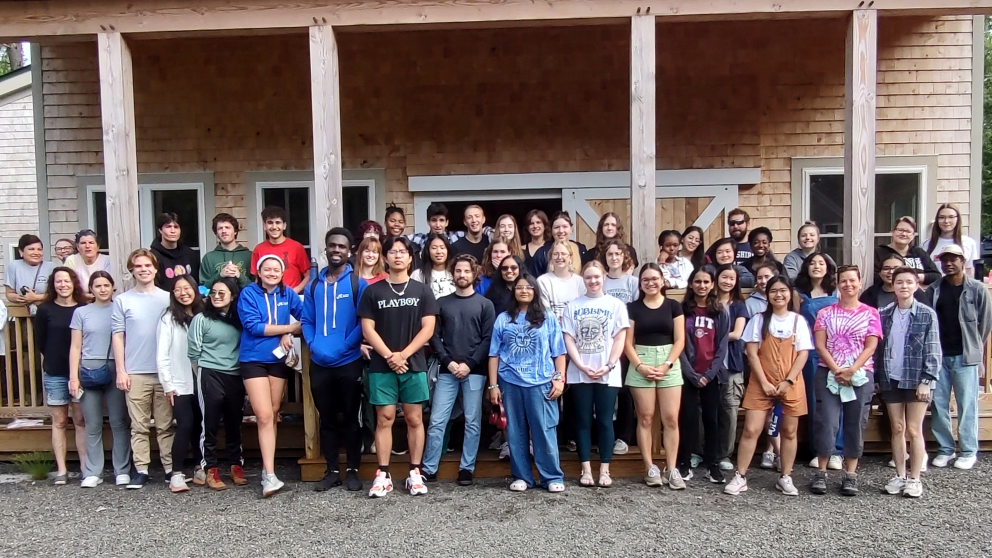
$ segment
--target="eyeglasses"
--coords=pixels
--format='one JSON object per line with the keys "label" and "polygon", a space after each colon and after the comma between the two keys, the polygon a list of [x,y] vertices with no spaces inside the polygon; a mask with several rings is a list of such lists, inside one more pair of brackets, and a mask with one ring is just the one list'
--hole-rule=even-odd
{"label": "eyeglasses", "polygon": [[515,265],[511,266],[506,266],[501,268],[501,271],[505,272],[510,271],[519,271],[519,266]]}
{"label": "eyeglasses", "polygon": [[741,219],[739,220],[728,220],[728,225],[733,226],[739,226],[745,224],[745,220]]}
{"label": "eyeglasses", "polygon": [[911,235],[915,234],[915,231],[907,229],[904,229],[898,228],[894,230],[894,233],[898,234],[907,235]]}
{"label": "eyeglasses", "polygon": [[211,291],[208,295],[212,298],[224,298],[231,294],[226,291]]}
{"label": "eyeglasses", "polygon": [[523,284],[525,285],[516,285],[514,288],[515,291],[522,291],[520,292],[529,291],[534,291],[534,287],[528,284]]}
{"label": "eyeglasses", "polygon": [[401,249],[399,250],[391,250],[387,251],[387,255],[393,256],[396,255],[408,255],[409,251],[405,249]]}

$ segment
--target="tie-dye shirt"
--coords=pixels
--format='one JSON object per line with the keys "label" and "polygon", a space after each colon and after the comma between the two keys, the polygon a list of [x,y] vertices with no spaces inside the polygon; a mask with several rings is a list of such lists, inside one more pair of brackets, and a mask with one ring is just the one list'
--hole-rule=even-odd
{"label": "tie-dye shirt", "polygon": [[[852,365],[864,349],[866,338],[874,336],[881,340],[883,336],[880,317],[877,310],[865,304],[860,304],[856,309],[844,309],[839,302],[819,310],[814,325],[814,332],[824,330],[827,336],[826,348],[838,366],[845,367]],[[864,367],[866,371],[874,371],[873,357],[869,357]]]}

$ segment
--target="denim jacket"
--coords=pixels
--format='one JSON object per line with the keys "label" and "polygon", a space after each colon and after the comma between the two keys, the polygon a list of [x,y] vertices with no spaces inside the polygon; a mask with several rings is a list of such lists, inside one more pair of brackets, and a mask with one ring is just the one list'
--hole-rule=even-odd
{"label": "denim jacket", "polygon": [[[992,297],[990,297],[988,286],[981,282],[965,275],[959,306],[959,317],[961,325],[963,348],[962,361],[965,366],[980,365],[983,361],[985,343],[992,331]],[[927,293],[931,308],[935,308],[940,295],[941,288],[947,278],[942,278],[929,286]]]}
{"label": "denim jacket", "polygon": [[893,385],[888,376],[888,368],[891,352],[889,345],[895,341],[891,333],[895,313],[898,305],[893,303],[878,311],[881,319],[884,341],[877,346],[874,360],[876,381],[883,391],[898,388],[915,390],[922,382],[932,383],[937,380],[942,361],[942,353],[939,336],[936,311],[914,299],[911,309],[903,360],[903,379],[899,380],[897,385]]}

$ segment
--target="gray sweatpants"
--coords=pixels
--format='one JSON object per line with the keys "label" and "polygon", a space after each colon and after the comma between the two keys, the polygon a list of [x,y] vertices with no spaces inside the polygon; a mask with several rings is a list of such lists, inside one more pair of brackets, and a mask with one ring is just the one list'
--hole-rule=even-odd
{"label": "gray sweatpants", "polygon": [[81,400],[81,406],[86,426],[86,459],[83,468],[83,477],[95,476],[102,477],[104,468],[105,456],[103,440],[103,410],[105,402],[108,412],[113,440],[112,456],[115,476],[129,474],[131,465],[130,422],[124,392],[117,388],[114,383],[102,388],[85,388]]}
{"label": "gray sweatpants", "polygon": [[738,416],[744,393],[743,373],[730,373],[727,382],[720,384],[720,405],[718,417],[720,449],[717,460],[728,459],[733,455],[736,443]]}
{"label": "gray sweatpants", "polygon": [[[843,430],[843,457],[851,459],[859,459],[863,452],[863,437],[869,415],[874,389],[873,378],[861,386],[854,387],[857,399],[842,404],[839,395],[832,394],[827,387],[828,368],[818,367],[814,375],[816,404],[814,408],[815,448],[818,456],[822,458],[836,454],[835,443],[839,428]],[[841,413],[843,409],[843,424],[841,424]]]}

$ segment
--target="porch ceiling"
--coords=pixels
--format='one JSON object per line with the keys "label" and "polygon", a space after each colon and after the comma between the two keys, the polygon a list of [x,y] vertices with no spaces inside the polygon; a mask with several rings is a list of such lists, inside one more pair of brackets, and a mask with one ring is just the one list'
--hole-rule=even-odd
{"label": "porch ceiling", "polygon": [[329,2],[269,0],[196,0],[144,0],[139,3],[127,0],[0,0],[0,40],[25,39],[53,36],[89,35],[104,31],[128,33],[173,33],[192,31],[302,28],[317,24],[357,26],[411,24],[446,24],[499,22],[585,20],[624,18],[647,11],[665,19],[713,19],[840,16],[859,8],[874,8],[886,15],[936,15],[992,13],[992,0],[585,0],[399,0],[333,0]]}

